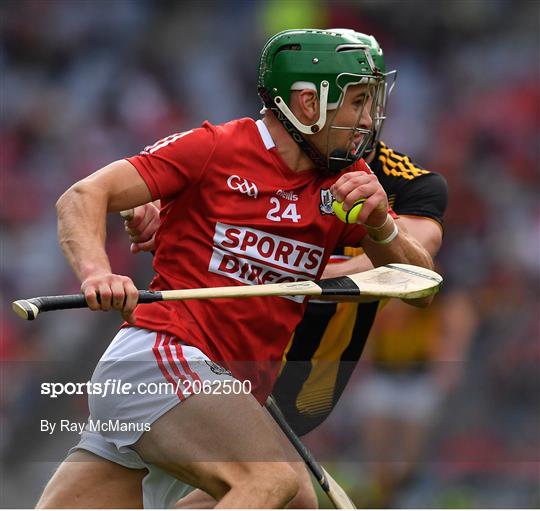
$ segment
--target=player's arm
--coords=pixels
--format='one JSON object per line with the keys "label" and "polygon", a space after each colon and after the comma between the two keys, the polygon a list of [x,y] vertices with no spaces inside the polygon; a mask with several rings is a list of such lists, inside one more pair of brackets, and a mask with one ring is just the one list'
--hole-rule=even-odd
{"label": "player's arm", "polygon": [[365,226],[367,233],[362,242],[362,247],[375,267],[394,262],[406,263],[424,267],[429,269],[433,269],[433,260],[428,251],[404,229],[399,229],[397,222],[388,212],[388,199],[385,191],[375,175],[362,171],[345,173],[332,185],[331,191],[336,200],[344,203],[344,209],[348,210],[358,199],[364,199],[363,207],[358,217],[357,222]]}
{"label": "player's arm", "polygon": [[[394,222],[395,228],[381,229],[382,233],[375,231],[375,235],[370,234],[369,226],[367,239],[364,244],[367,259],[371,261],[374,253],[381,256],[382,260],[386,261],[387,256],[400,258],[398,262],[405,262],[432,269],[434,256],[438,253],[442,242],[442,228],[438,223],[428,218],[409,216],[403,216],[394,220],[388,215],[388,223]],[[394,240],[389,243],[387,248],[377,242],[390,236],[398,230]]]}
{"label": "player's arm", "polygon": [[[344,209],[349,209],[358,199],[365,199],[363,206],[357,221],[365,226],[367,234],[363,239],[361,244],[367,256],[375,267],[396,262],[405,263],[433,269],[433,260],[428,250],[405,229],[399,229],[397,222],[388,212],[388,199],[385,191],[375,175],[362,171],[343,174],[332,186],[331,191],[336,200],[344,203]],[[431,298],[416,300],[410,303],[418,306],[426,306],[431,302]]]}
{"label": "player's arm", "polygon": [[[434,268],[433,258],[426,246],[409,231],[406,225],[400,224],[388,214],[384,228],[372,229],[366,225],[368,234],[364,239],[362,245],[366,254],[375,266],[392,262],[401,262],[416,265],[430,269]],[[403,300],[412,305],[419,307],[427,307],[433,300],[433,296],[415,300]],[[420,229],[417,223],[409,220],[408,225],[418,234]],[[430,221],[426,220],[431,228],[440,235],[440,229]],[[436,242],[429,241],[429,245],[435,246]],[[422,236],[426,244],[427,240]]]}
{"label": "player's arm", "polygon": [[124,159],[110,164],[70,187],[57,202],[58,234],[61,247],[70,265],[81,282],[81,289],[91,310],[106,310],[113,309],[120,310],[127,321],[135,321],[132,313],[137,301],[137,289],[128,277],[113,274],[108,257],[105,251],[106,225],[106,214],[131,208],[152,201],[151,194],[146,184],[132,164]]}
{"label": "player's arm", "polygon": [[[395,220],[399,230],[405,231],[422,245],[428,252],[433,259],[438,252],[442,242],[442,227],[435,221],[425,217],[407,216],[401,216]],[[373,264],[366,254],[362,254],[342,262],[327,265],[323,273],[323,278],[331,278],[366,271],[373,268]]]}
{"label": "player's arm", "polygon": [[404,215],[395,220],[399,228],[404,230],[421,245],[429,253],[432,258],[436,256],[441,246],[443,233],[441,225],[437,222],[429,218],[414,216]]}
{"label": "player's arm", "polygon": [[418,240],[412,236],[404,226],[400,229],[397,220],[392,217],[388,214],[385,220],[380,223],[377,229],[370,224],[366,223],[367,235],[362,242],[362,246],[366,254],[376,267],[378,266],[394,262],[398,262],[416,265],[430,269],[433,269],[433,259],[430,254]]}

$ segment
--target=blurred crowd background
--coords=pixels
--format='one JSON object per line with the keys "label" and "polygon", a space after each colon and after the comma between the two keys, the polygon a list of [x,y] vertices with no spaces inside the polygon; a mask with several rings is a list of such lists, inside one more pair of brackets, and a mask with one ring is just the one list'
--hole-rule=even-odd
{"label": "blurred crowd background", "polygon": [[[114,160],[133,154],[163,136],[196,126],[206,119],[216,123],[243,116],[257,117],[260,106],[256,91],[256,71],[260,49],[269,35],[288,27],[345,27],[375,35],[384,49],[388,69],[398,69],[397,84],[390,99],[383,139],[390,147],[412,156],[420,164],[447,177],[450,194],[443,247],[436,261],[447,284],[427,318],[436,319],[439,328],[429,330],[425,318],[411,335],[433,336],[432,389],[437,389],[436,405],[424,422],[414,470],[386,504],[395,507],[538,507],[540,503],[540,423],[539,240],[538,164],[540,155],[539,21],[540,2],[533,0],[364,1],[232,0],[228,1],[74,0],[1,1],[0,5],[1,307],[1,377],[0,440],[2,452],[0,507],[33,507],[43,485],[78,435],[48,436],[39,434],[39,420],[52,411],[85,418],[85,396],[43,401],[38,392],[40,381],[85,381],[120,323],[119,316],[78,311],[51,313],[28,325],[11,313],[9,303],[17,298],[78,291],[78,285],[57,245],[54,204],[59,195],[75,181]],[[364,426],[370,422],[360,400],[373,371],[366,358],[332,417],[305,441],[361,506],[375,492],[375,467],[407,462],[406,440],[395,440],[386,454],[371,453]],[[151,275],[149,255],[131,256],[120,218],[111,217],[108,244],[114,270],[131,276],[144,289]],[[408,313],[396,308],[386,325]],[[396,338],[404,331],[395,327]]]}

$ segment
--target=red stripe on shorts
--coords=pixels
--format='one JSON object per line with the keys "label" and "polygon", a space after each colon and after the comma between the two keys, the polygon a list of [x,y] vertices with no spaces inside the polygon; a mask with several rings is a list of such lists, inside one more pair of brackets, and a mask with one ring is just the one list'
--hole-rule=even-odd
{"label": "red stripe on shorts", "polygon": [[[176,389],[176,383],[172,377],[167,370],[164,363],[159,349],[162,339],[162,334],[158,333],[156,336],[156,341],[153,348],[153,352],[156,359],[158,365],[162,373],[168,382],[171,383]],[[180,389],[178,389],[177,395],[180,400],[184,400],[185,399]]]}
{"label": "red stripe on shorts", "polygon": [[188,380],[187,376],[180,371],[178,365],[177,365],[179,361],[175,360],[170,346],[170,342],[175,338],[171,336],[167,336],[163,344],[166,356],[170,366],[177,377],[184,382]]}
{"label": "red stripe on shorts", "polygon": [[191,369],[183,354],[183,350],[181,345],[178,339],[174,337],[173,344],[175,347],[178,358],[185,372],[189,374],[193,379],[194,381],[197,380],[201,381],[199,375]]}

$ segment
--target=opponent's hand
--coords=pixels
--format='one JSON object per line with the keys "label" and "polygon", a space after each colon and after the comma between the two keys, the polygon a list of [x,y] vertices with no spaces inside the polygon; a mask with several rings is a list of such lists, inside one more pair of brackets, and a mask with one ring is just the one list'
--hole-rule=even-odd
{"label": "opponent's hand", "polygon": [[81,290],[84,295],[90,309],[95,311],[100,310],[107,311],[111,309],[121,311],[122,317],[129,323],[134,324],[136,319],[133,313],[138,301],[138,291],[130,277],[103,272],[88,276],[81,285]]}
{"label": "opponent's hand", "polygon": [[133,254],[143,251],[150,252],[154,250],[155,233],[159,225],[159,208],[153,203],[150,203],[134,208],[132,215],[129,219],[125,219],[124,223],[125,229],[129,236],[131,243],[130,249]]}
{"label": "opponent's hand", "polygon": [[364,198],[365,200],[357,222],[358,223],[376,226],[383,224],[386,219],[388,208],[388,199],[386,193],[375,175],[362,171],[355,171],[346,173],[340,176],[336,182],[331,186],[330,191],[336,200],[344,203],[343,209],[348,211],[352,206],[355,201]]}

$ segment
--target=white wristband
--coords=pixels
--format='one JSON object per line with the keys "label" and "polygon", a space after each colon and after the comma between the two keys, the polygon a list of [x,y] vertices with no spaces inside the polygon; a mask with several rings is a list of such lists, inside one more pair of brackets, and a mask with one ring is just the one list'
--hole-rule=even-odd
{"label": "white wristband", "polygon": [[379,226],[377,226],[377,227],[366,224],[364,224],[365,227],[374,230],[381,230],[385,227],[389,220],[390,220],[391,216],[387,213],[387,215],[385,221]]}
{"label": "white wristband", "polygon": [[394,228],[390,235],[386,238],[382,240],[376,240],[374,239],[368,234],[369,239],[375,243],[383,245],[388,244],[394,240],[397,236],[399,234],[399,230],[397,225],[398,224],[394,223]]}

